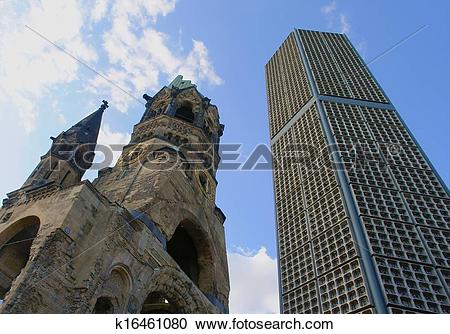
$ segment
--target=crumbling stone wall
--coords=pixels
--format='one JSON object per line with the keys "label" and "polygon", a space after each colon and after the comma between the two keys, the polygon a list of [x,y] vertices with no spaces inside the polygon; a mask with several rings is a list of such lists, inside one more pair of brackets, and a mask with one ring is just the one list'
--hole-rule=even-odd
{"label": "crumbling stone wall", "polygon": [[[216,148],[223,126],[219,124],[217,109],[190,84],[184,89],[164,87],[154,98],[148,97],[147,110],[141,122],[135,126],[131,143],[124,148],[121,158],[115,167],[102,170],[95,182],[81,181],[60,182],[60,178],[35,187],[32,183],[12,193],[0,209],[0,252],[31,218],[39,222],[39,229],[31,244],[30,255],[26,264],[14,279],[0,307],[0,313],[89,313],[103,311],[118,313],[140,313],[149,296],[157,296],[158,301],[171,305],[167,310],[183,313],[222,313],[228,311],[229,282],[223,223],[226,218],[215,204],[216,181],[215,177],[218,161]],[[192,281],[167,250],[167,245],[180,225],[194,244],[193,254],[198,266],[198,280]],[[213,148],[211,156],[193,153],[205,170],[181,167],[191,164],[188,157],[194,144]],[[176,107],[189,106],[194,116],[191,123],[176,118]],[[172,162],[172,168],[167,168],[167,164]]]}
{"label": "crumbling stone wall", "polygon": [[[135,220],[125,209],[105,201],[86,180],[82,185],[63,190],[72,202],[64,217],[59,216],[60,205],[49,196],[39,207],[46,207],[47,213],[40,215],[49,218],[52,212],[58,219],[51,221],[41,220],[42,224],[38,236],[33,243],[30,260],[17,278],[0,308],[1,313],[91,313],[99,296],[108,296],[114,299],[117,312],[138,313],[148,294],[155,291],[163,291],[182,312],[197,313],[220,312],[189,279],[165,250],[160,242],[142,222]],[[37,203],[30,203],[21,210],[22,216],[39,215],[34,209]],[[13,215],[10,223],[0,225],[0,236],[6,231],[13,228],[16,221]],[[63,196],[58,193],[58,199],[63,201]],[[92,200],[93,195],[98,201]]]}

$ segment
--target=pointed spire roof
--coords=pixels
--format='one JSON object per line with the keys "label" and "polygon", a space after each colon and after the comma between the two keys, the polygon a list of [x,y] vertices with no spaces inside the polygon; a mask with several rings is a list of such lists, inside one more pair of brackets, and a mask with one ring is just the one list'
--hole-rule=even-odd
{"label": "pointed spire roof", "polygon": [[50,152],[70,161],[84,173],[85,170],[89,169],[92,164],[94,157],[94,151],[96,146],[103,113],[109,106],[107,101],[103,100],[101,106],[94,112],[87,116],[67,130],[63,132],[55,138],[51,137],[53,143]]}
{"label": "pointed spire roof", "polygon": [[99,109],[87,116],[63,133],[67,136],[74,134],[76,135],[77,142],[81,144],[96,143],[98,136],[100,128],[103,112],[109,107],[107,101],[103,100],[103,102]]}

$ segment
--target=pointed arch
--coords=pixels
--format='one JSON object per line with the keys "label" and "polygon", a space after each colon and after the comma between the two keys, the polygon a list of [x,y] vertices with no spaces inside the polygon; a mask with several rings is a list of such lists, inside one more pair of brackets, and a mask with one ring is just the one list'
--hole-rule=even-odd
{"label": "pointed arch", "polygon": [[14,282],[28,262],[31,254],[31,248],[40,228],[41,223],[39,218],[36,216],[27,216],[13,223],[4,231],[0,235],[0,299],[3,300],[11,288]]}
{"label": "pointed arch", "polygon": [[198,254],[197,249],[192,239],[182,223],[176,228],[176,229],[171,239],[167,243],[167,250],[169,254],[177,263],[186,275],[198,286],[199,280],[199,271]]}
{"label": "pointed arch", "polygon": [[192,219],[183,219],[177,226],[167,244],[167,248],[168,252],[190,279],[197,285],[199,289],[205,293],[213,291],[214,277],[214,264],[211,244],[209,236],[199,223]]}

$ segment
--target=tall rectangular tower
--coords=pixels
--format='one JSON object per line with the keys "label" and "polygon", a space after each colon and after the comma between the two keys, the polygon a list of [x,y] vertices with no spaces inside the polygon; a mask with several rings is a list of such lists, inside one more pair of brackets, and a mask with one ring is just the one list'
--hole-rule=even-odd
{"label": "tall rectangular tower", "polygon": [[273,155],[279,261],[281,309],[283,313],[450,313],[450,198],[448,190],[387,97],[345,35],[302,30],[294,30],[265,66],[269,113],[271,144]]}

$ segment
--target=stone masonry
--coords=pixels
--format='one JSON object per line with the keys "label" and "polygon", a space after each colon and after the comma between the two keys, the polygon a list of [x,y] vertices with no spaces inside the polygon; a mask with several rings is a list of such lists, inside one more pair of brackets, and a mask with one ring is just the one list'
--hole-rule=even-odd
{"label": "stone masonry", "polygon": [[0,213],[0,313],[228,313],[229,282],[224,231],[225,216],[214,203],[217,183],[215,176],[219,160],[217,148],[224,128],[220,123],[217,107],[201,94],[192,83],[179,76],[169,85],[164,87],[153,97],[144,94],[146,109],[141,121],[135,126],[130,143],[123,148],[122,154],[115,166],[101,169],[93,182],[81,179],[85,171],[91,167],[103,112],[108,106],[106,100],[98,110],[52,140],[52,147],[20,189],[8,194]]}

